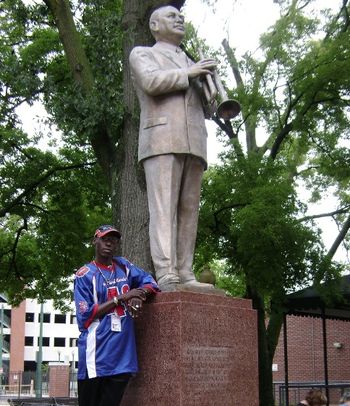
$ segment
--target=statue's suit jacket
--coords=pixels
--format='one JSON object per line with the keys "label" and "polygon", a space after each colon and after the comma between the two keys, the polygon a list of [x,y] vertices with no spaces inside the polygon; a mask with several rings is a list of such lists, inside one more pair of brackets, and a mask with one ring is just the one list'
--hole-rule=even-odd
{"label": "statue's suit jacket", "polygon": [[141,108],[138,157],[140,161],[153,156],[172,153],[181,154],[189,154],[199,157],[206,167],[207,153],[207,133],[205,125],[205,119],[198,81],[194,80],[189,81],[185,68],[193,63],[183,52],[176,53],[174,46],[172,50],[168,44],[158,42],[152,47],[135,47],[130,54],[130,62],[131,72]]}

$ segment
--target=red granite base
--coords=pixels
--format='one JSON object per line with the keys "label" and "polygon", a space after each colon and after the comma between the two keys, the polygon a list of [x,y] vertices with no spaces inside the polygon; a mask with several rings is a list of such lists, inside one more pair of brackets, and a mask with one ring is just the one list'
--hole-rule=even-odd
{"label": "red granite base", "polygon": [[122,406],[239,406],[243,405],[258,406],[258,370],[256,312],[252,309],[250,300],[231,298],[209,294],[188,292],[165,292],[157,295],[153,301],[145,305],[142,316],[137,320],[137,337],[140,372],[130,383],[123,401]]}

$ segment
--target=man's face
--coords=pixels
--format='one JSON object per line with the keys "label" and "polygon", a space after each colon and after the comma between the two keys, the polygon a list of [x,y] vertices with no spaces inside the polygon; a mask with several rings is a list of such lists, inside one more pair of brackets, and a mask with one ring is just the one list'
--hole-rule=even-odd
{"label": "man's face", "polygon": [[172,43],[176,44],[176,45],[180,44],[185,34],[184,18],[180,11],[175,8],[170,6],[160,8],[156,12],[156,16],[151,22],[151,28],[154,33],[158,39]]}
{"label": "man's face", "polygon": [[112,258],[116,253],[117,248],[119,241],[119,239],[115,234],[111,233],[99,238],[95,238],[94,240],[96,255],[97,258]]}

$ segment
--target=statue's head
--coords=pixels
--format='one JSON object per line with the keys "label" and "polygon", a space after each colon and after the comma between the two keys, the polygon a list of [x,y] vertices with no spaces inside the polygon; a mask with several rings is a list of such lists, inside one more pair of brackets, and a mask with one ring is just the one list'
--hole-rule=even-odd
{"label": "statue's head", "polygon": [[181,42],[185,34],[184,18],[180,11],[176,8],[172,6],[163,6],[158,8],[152,13],[150,17],[149,24],[150,30],[154,38],[158,41],[162,41],[171,43],[178,46]]}

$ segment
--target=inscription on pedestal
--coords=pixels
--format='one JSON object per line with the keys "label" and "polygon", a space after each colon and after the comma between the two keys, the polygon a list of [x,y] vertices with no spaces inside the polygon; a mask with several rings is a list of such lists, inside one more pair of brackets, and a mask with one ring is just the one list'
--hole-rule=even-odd
{"label": "inscription on pedestal", "polygon": [[219,384],[224,385],[229,384],[229,361],[232,355],[232,348],[222,347],[208,347],[186,346],[184,350],[183,356],[185,380],[190,384],[206,384],[204,385]]}
{"label": "inscription on pedestal", "polygon": [[[232,376],[230,376],[231,367],[230,360],[232,360],[233,348],[223,347],[195,346],[185,346],[183,349],[183,362],[184,384],[192,393],[192,397],[194,404],[198,404],[199,399],[209,400],[211,394],[214,396],[216,401],[226,402],[227,398],[220,399],[220,393],[226,393],[226,389],[232,384]],[[218,391],[218,388],[222,388],[223,392]]]}

